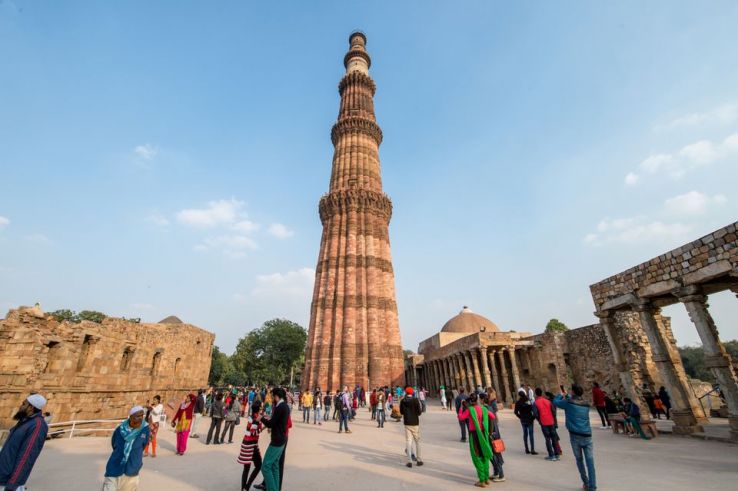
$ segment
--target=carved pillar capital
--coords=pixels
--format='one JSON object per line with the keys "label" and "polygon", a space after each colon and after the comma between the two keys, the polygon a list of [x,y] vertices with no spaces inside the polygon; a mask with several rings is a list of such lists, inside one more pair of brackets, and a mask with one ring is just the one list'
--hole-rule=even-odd
{"label": "carved pillar capital", "polygon": [[681,303],[693,302],[701,304],[706,307],[710,306],[707,303],[707,297],[699,286],[695,285],[692,285],[679,289],[675,294]]}

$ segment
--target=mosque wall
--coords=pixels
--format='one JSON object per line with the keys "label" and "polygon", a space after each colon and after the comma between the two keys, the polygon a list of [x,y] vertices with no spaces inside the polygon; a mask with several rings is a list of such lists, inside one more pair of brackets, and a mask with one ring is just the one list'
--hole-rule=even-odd
{"label": "mosque wall", "polygon": [[12,415],[23,400],[32,390],[47,397],[48,403],[44,411],[52,412],[53,422],[94,419],[110,419],[124,416],[132,405],[142,404],[158,393],[164,402],[181,400],[185,393],[207,385],[214,334],[194,326],[182,323],[137,323],[121,319],[107,318],[101,323],[86,321],[78,323],[56,321],[51,315],[45,314],[38,308],[21,308],[10,311],[4,320],[0,320],[0,430],[13,425]]}

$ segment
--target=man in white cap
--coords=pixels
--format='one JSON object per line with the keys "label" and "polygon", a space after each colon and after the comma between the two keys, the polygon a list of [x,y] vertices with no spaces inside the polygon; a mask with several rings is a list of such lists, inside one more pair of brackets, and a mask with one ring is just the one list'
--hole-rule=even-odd
{"label": "man in white cap", "polygon": [[0,490],[13,490],[24,491],[26,482],[37,459],[44,445],[48,427],[43,417],[42,410],[46,403],[46,399],[39,394],[32,394],[24,400],[17,412],[13,417],[18,422],[10,431],[9,435],[0,452]]}
{"label": "man in white cap", "polygon": [[139,475],[143,462],[143,452],[150,439],[150,430],[147,423],[144,419],[145,411],[143,407],[137,405],[130,409],[128,419],[119,425],[114,432],[111,440],[113,451],[107,463],[102,491],[134,491],[138,489]]}

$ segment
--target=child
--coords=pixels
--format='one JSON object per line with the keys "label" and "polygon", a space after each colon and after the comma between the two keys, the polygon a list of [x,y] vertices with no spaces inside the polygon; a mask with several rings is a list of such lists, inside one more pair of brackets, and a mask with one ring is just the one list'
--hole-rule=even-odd
{"label": "child", "polygon": [[[258,443],[260,433],[263,428],[263,423],[255,421],[259,412],[254,412],[247,420],[246,428],[237,462],[244,466],[241,487],[242,491],[248,491],[256,477],[260,472],[262,464],[262,459]],[[254,464],[254,469],[249,478],[249,471],[252,461]]]}

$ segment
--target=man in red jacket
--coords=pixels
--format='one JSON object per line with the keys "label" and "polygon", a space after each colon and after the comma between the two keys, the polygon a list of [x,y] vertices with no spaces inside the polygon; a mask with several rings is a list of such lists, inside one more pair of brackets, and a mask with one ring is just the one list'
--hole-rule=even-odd
{"label": "man in red jacket", "polygon": [[601,429],[611,428],[611,425],[606,408],[605,393],[600,387],[598,382],[594,382],[593,385],[592,392],[593,404],[596,408],[599,415],[601,419],[602,424]]}
{"label": "man in red jacket", "polygon": [[548,456],[545,460],[554,461],[558,461],[559,457],[555,453],[553,444],[555,436],[555,422],[552,403],[547,398],[543,397],[542,388],[538,387],[535,390],[535,404],[537,411],[537,418],[540,424],[545,440]]}

